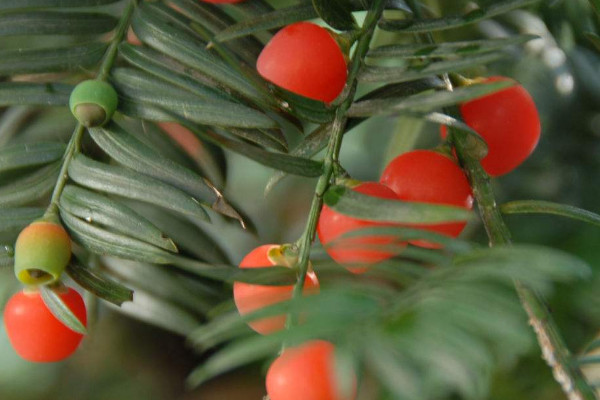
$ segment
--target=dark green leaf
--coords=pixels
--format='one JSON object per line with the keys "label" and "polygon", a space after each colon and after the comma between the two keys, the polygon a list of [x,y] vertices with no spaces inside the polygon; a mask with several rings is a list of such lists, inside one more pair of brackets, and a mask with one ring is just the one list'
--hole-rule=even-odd
{"label": "dark green leaf", "polygon": [[61,163],[55,163],[44,167],[30,174],[15,179],[9,183],[0,187],[0,207],[11,207],[31,203],[44,197],[52,191],[57,180],[60,171]]}
{"label": "dark green leaf", "polygon": [[[176,0],[171,2],[178,7],[182,12],[193,21],[192,26],[195,28],[199,26],[205,34],[204,37],[206,41],[212,41],[215,34],[235,23],[234,19],[219,8],[214,6],[193,0]],[[249,65],[254,65],[258,56],[264,45],[254,37],[249,36],[237,40],[229,41],[224,46],[229,49],[244,60]],[[251,5],[258,4],[254,1],[242,3]],[[254,17],[248,17],[241,20],[249,19]],[[213,47],[217,48],[217,44]]]}
{"label": "dark green leaf", "polygon": [[[371,99],[394,97],[405,97],[431,89],[445,89],[443,81],[435,77],[420,80],[387,85],[370,92],[360,98],[359,101]],[[314,129],[311,133],[307,135],[301,143],[291,151],[290,155],[306,158],[311,158],[326,147],[329,139],[330,125],[326,124]],[[265,195],[269,193],[277,184],[287,176],[286,172],[277,171],[269,180],[265,188]],[[365,120],[365,118],[350,118],[346,126],[346,132],[355,127]]]}
{"label": "dark green leaf", "polygon": [[76,182],[84,186],[100,191],[142,201],[169,209],[198,220],[208,220],[208,215],[199,202],[184,192],[160,181],[125,168],[103,164],[78,154],[73,159],[69,166],[69,176]]}
{"label": "dark green leaf", "polygon": [[212,265],[179,256],[173,256],[172,261],[173,265],[193,274],[212,279],[231,283],[238,282],[278,286],[285,286],[293,284],[297,281],[296,272],[291,268],[275,266],[268,266],[256,268],[239,268],[231,266],[218,265]]}
{"label": "dark green leaf", "polygon": [[464,221],[472,218],[472,212],[461,207],[432,204],[385,199],[367,195],[360,193],[343,186],[331,186],[324,195],[324,202],[335,211],[355,218],[374,221],[382,221],[398,223],[418,223],[431,224],[443,222]]}
{"label": "dark green leaf", "polygon": [[514,85],[514,83],[509,81],[502,81],[498,82],[475,84],[457,88],[452,91],[443,91],[419,93],[408,97],[377,99],[361,101],[353,104],[347,114],[352,117],[366,117],[376,115],[380,115],[400,113],[404,110],[421,111],[426,111],[456,105],[466,101],[481,97]]}
{"label": "dark green leaf", "polygon": [[370,50],[367,56],[372,58],[387,57],[392,57],[414,59],[452,57],[463,55],[477,54],[489,52],[505,48],[508,46],[521,44],[540,37],[535,35],[524,34],[502,38],[482,40],[476,40],[427,44],[411,44],[391,45],[381,46]]}
{"label": "dark green leaf", "polygon": [[271,101],[223,61],[208,51],[203,43],[194,35],[176,27],[146,2],[145,2],[137,8],[132,21],[132,26],[136,34],[143,42],[156,49],[199,71],[225,86],[249,98],[267,105]]}
{"label": "dark green leaf", "polygon": [[274,85],[270,86],[280,100],[281,107],[300,119],[321,124],[329,122],[334,119],[334,109],[330,107],[326,104],[320,101],[301,96]]}
{"label": "dark green leaf", "polygon": [[[180,124],[194,122],[194,115],[190,116],[184,114],[186,110],[181,110],[177,104],[171,104],[163,108],[150,102],[139,102],[136,100],[128,98],[121,98],[119,102],[119,111],[128,116],[158,122],[179,122]],[[283,136],[280,131],[273,129],[264,130],[236,128],[230,127],[226,130],[222,130],[214,126],[213,131],[225,132],[227,137],[234,135],[238,137],[266,147],[271,147],[277,150],[285,150],[286,146],[282,144]],[[186,106],[198,109],[203,107],[196,104]],[[189,119],[183,120],[182,118],[192,117]],[[205,108],[201,112],[206,113]],[[209,142],[215,142],[202,138]]]}
{"label": "dark green leaf", "polygon": [[13,265],[14,261],[14,250],[11,246],[5,245],[0,245],[0,267],[10,267]]}
{"label": "dark green leaf", "polygon": [[107,44],[94,42],[84,45],[56,48],[32,49],[4,50],[0,51],[0,59],[3,61],[0,64],[0,75],[26,74],[47,72],[78,71],[88,69],[97,65],[106,51]]}
{"label": "dark green leaf", "polygon": [[72,259],[66,270],[71,278],[87,291],[104,300],[119,306],[124,302],[132,301],[134,294],[132,290],[105,277],[101,271],[88,268],[82,265],[76,260]]}
{"label": "dark green leaf", "polygon": [[420,117],[430,122],[431,122],[449,127],[451,141],[453,135],[461,135],[467,139],[464,145],[465,150],[471,154],[481,159],[487,155],[488,149],[487,144],[481,136],[469,126],[463,122],[448,115],[433,112],[423,115],[415,115],[415,117]]}
{"label": "dark green leaf", "polygon": [[546,214],[557,215],[581,221],[600,226],[600,215],[574,206],[538,200],[521,200],[519,201],[512,201],[501,205],[500,208],[501,212],[505,214]]}
{"label": "dark green leaf", "polygon": [[179,335],[185,336],[201,323],[199,318],[181,307],[165,300],[147,291],[138,288],[134,286],[135,295],[133,302],[125,302],[119,307],[115,307],[115,310],[132,318],[140,320],[159,327]]}
{"label": "dark green leaf", "polygon": [[218,302],[222,301],[224,295],[223,286],[210,281],[191,280],[189,276],[180,274],[177,270],[158,265],[108,257],[102,257],[102,267],[112,276],[118,277],[119,281],[127,286],[131,285],[155,296],[184,307],[195,314],[206,314]]}
{"label": "dark green leaf", "polygon": [[146,118],[156,120],[172,120],[186,127],[207,142],[220,146],[242,155],[267,166],[300,176],[315,177],[321,175],[322,168],[322,164],[312,160],[291,156],[286,154],[266,151],[258,147],[220,135],[209,129],[199,126],[190,124],[190,122],[166,110],[162,110],[158,108],[146,107],[143,109],[138,109],[134,112],[142,112]]}
{"label": "dark green leaf", "polygon": [[66,147],[63,143],[49,142],[40,142],[38,143],[16,145],[5,147],[0,149],[0,173],[47,164],[61,159],[64,153]]}
{"label": "dark green leaf", "polygon": [[267,30],[284,26],[297,22],[316,18],[318,15],[313,5],[304,3],[289,7],[276,10],[270,13],[266,13],[251,19],[246,19],[221,31],[215,36],[214,40],[221,42]]}
{"label": "dark green leaf", "polygon": [[177,248],[171,239],[167,237],[155,226],[149,221],[139,215],[133,210],[121,203],[104,196],[73,185],[67,185],[64,189],[60,199],[60,207],[69,213],[91,223],[99,224],[105,226],[118,232],[169,251],[177,252]]}
{"label": "dark green leaf", "polygon": [[73,86],[60,83],[47,83],[15,82],[2,82],[0,85],[0,106],[19,105],[57,106],[67,106]]}
{"label": "dark green leaf", "polygon": [[119,48],[119,54],[125,58],[128,62],[146,72],[163,80],[186,90],[206,100],[215,99],[234,101],[234,97],[227,94],[227,90],[218,90],[220,84],[211,78],[192,69],[172,58],[162,53],[147,47],[140,46],[136,46],[126,43],[122,43]]}
{"label": "dark green leaf", "polygon": [[140,205],[135,205],[135,210],[151,221],[162,231],[166,233],[177,245],[179,249],[207,262],[217,264],[226,264],[230,263],[229,259],[220,245],[202,228],[197,225],[181,219],[174,215],[148,206]]}
{"label": "dark green leaf", "polygon": [[31,12],[24,12],[0,14],[0,36],[19,35],[50,35],[54,34],[67,35],[91,35],[104,33],[112,30],[115,26],[117,21],[113,16],[99,13],[79,12],[65,12],[49,11]]}
{"label": "dark green leaf", "polygon": [[[137,70],[120,68],[112,71],[112,81],[120,95],[144,104],[150,104],[170,110],[177,113],[194,122],[209,125],[246,128],[277,128],[277,124],[263,113],[237,103],[223,100],[215,96],[211,99],[200,98],[189,92],[158,79],[147,73]],[[157,97],[157,93],[162,94]]]}
{"label": "dark green leaf", "polygon": [[588,40],[593,44],[598,52],[600,52],[600,36],[592,32],[586,32],[585,35]]}
{"label": "dark green leaf", "polygon": [[0,210],[0,243],[5,242],[13,242],[21,230],[35,220],[41,217],[44,213],[44,209],[31,207],[15,208],[2,207]]}
{"label": "dark green leaf", "polygon": [[319,16],[330,26],[338,30],[349,30],[356,29],[358,26],[351,11],[350,5],[347,1],[341,0],[312,0],[313,5]]}
{"label": "dark green leaf", "polygon": [[433,62],[421,68],[399,67],[366,67],[359,76],[359,80],[366,82],[379,82],[384,83],[401,82],[405,82],[427,77],[434,75],[471,68],[478,65],[490,63],[507,56],[505,53],[493,52],[480,55],[471,56],[455,60]]}
{"label": "dark green leaf", "polygon": [[42,285],[39,289],[42,298],[45,304],[54,316],[70,329],[83,335],[87,334],[86,328],[83,324],[65,303],[56,291],[46,286]]}
{"label": "dark green leaf", "polygon": [[541,0],[506,0],[492,3],[489,7],[474,10],[464,15],[456,16],[450,16],[441,18],[425,19],[413,21],[401,20],[391,20],[385,19],[380,22],[379,27],[384,30],[393,31],[398,31],[410,33],[436,31],[461,27],[475,23],[485,19],[489,19],[516,9],[528,6],[539,2]]}
{"label": "dark green leaf", "polygon": [[166,251],[152,245],[127,236],[105,230],[86,222],[67,212],[61,210],[61,218],[74,240],[90,251],[100,255],[113,255],[118,257],[146,262],[161,264],[166,264],[170,263],[172,259],[172,255]]}
{"label": "dark green leaf", "polygon": [[[338,238],[340,239],[365,236],[393,236],[399,238],[403,241],[416,240],[424,240],[442,245],[445,249],[457,253],[463,253],[472,250],[474,246],[470,243],[438,233],[415,228],[392,226],[374,226],[376,227],[363,228],[348,232]],[[411,247],[402,250],[402,255],[410,258],[426,260],[437,255],[437,252],[415,247]],[[391,250],[398,250],[398,246],[404,246],[404,243],[394,244],[389,245]],[[335,247],[335,241],[332,241],[330,245]],[[374,245],[373,248],[381,247],[381,245]]]}
{"label": "dark green leaf", "polygon": [[117,2],[118,0],[3,0],[0,3],[0,10],[10,10],[42,8],[55,8],[78,7],[90,7],[103,5]]}
{"label": "dark green leaf", "polygon": [[[588,278],[591,272],[590,267],[580,259],[561,251],[545,247],[532,245],[516,245],[509,247],[496,247],[484,249],[479,249],[455,257],[455,265],[463,267],[486,265],[478,271],[471,271],[466,279],[474,279],[482,276],[515,279],[535,290],[542,292],[548,292],[550,280],[565,281]],[[539,276],[544,276],[546,280],[542,280]]]}
{"label": "dark green leaf", "polygon": [[121,164],[145,175],[153,177],[187,192],[194,197],[203,199],[207,201],[214,201],[216,197],[213,191],[206,183],[203,177],[177,163],[163,157],[157,152],[143,143],[116,124],[111,124],[100,128],[93,128],[89,130],[92,139],[110,156]]}

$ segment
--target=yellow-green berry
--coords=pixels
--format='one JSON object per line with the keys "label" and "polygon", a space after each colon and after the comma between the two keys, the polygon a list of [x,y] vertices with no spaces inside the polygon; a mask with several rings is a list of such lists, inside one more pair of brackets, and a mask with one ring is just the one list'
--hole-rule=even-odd
{"label": "yellow-green berry", "polygon": [[60,224],[46,221],[35,221],[22,230],[17,239],[15,246],[15,260],[14,264],[15,274],[18,280],[27,285],[33,285],[49,283],[58,280],[69,262],[71,255],[71,243],[69,235]]}
{"label": "yellow-green berry", "polygon": [[114,88],[109,83],[98,80],[87,80],[78,84],[73,90],[70,97],[69,104],[71,111],[80,123],[87,127],[94,127],[101,126],[108,122],[112,117],[117,108],[118,100],[118,96]]}

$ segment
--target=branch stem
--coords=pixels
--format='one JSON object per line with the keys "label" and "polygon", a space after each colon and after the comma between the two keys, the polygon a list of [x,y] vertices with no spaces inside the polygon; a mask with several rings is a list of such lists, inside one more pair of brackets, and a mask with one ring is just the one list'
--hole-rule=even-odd
{"label": "branch stem", "polygon": [[[64,154],[61,169],[50,200],[50,203],[42,219],[58,221],[58,206],[60,197],[65,186],[68,180],[68,168],[73,157],[79,151],[81,140],[85,131],[85,127],[79,122],[73,132]],[[96,77],[97,80],[106,81],[117,56],[118,46],[123,39],[129,26],[129,22],[135,6],[135,0],[131,0],[127,5],[122,15],[115,33],[104,56]]]}
{"label": "branch stem", "polygon": [[[596,400],[593,390],[583,377],[563,339],[549,311],[540,295],[528,287],[517,281],[515,287],[523,307],[536,334],[538,343],[542,351],[542,356],[552,370],[554,377],[569,400]],[[466,152],[466,138],[460,135],[453,135],[453,140],[458,157],[470,181],[480,214],[489,239],[490,246],[507,246],[511,245],[510,233],[502,218],[500,211],[495,200],[489,177],[478,161]]]}
{"label": "branch stem", "polygon": [[[309,213],[308,220],[302,235],[296,243],[299,249],[299,255],[297,267],[299,276],[293,291],[292,298],[296,299],[301,296],[309,263],[310,249],[315,236],[318,221],[323,203],[323,196],[330,184],[337,163],[347,119],[346,114],[354,99],[358,82],[358,76],[369,48],[377,24],[382,14],[385,2],[384,0],[375,0],[367,14],[362,27],[358,34],[358,42],[350,64],[346,88],[343,99],[336,109],[334,119],[330,126],[330,136],[325,157],[323,161],[323,172],[317,182]],[[298,313],[291,312],[286,322],[286,328],[290,328],[297,323]]]}

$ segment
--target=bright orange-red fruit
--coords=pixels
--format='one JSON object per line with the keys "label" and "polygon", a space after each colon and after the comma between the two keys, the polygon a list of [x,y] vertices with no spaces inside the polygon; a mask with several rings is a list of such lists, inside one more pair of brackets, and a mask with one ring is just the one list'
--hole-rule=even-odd
{"label": "bright orange-red fruit", "polygon": [[327,30],[317,25],[307,22],[300,22],[288,26],[280,30],[268,43],[259,56],[257,63],[257,69],[260,75],[269,81],[287,90],[309,98],[326,102],[331,102],[341,93],[345,85],[347,76],[347,65],[341,49],[336,41]]}
{"label": "bright orange-red fruit", "polygon": [[[13,296],[8,302],[4,311],[4,323],[10,342],[17,353],[26,360],[34,362],[54,362],[62,360],[68,357],[76,350],[82,339],[83,335],[73,331],[67,327],[52,314],[43,301],[39,292],[21,291]],[[69,288],[64,292],[59,294],[64,302],[85,326],[87,322],[86,309],[82,298],[77,291]]]}
{"label": "bright orange-red fruit", "polygon": [[[320,239],[330,257],[338,263],[344,265],[353,273],[365,273],[369,265],[392,257],[404,247],[398,244],[393,236],[363,236],[339,238],[350,232],[371,227],[395,225],[388,223],[357,219],[334,211],[327,206],[323,206],[319,220],[317,230]],[[375,182],[365,182],[352,189],[357,192],[380,198],[398,200],[398,197],[394,191],[385,185]],[[389,247],[384,250],[376,247]],[[395,251],[389,250],[393,247]]]}
{"label": "bright orange-red fruit", "polygon": [[[286,349],[273,363],[269,368],[266,379],[267,392],[271,400],[353,400],[356,396],[355,387],[350,396],[343,396],[338,386],[335,371],[335,365],[334,346],[330,342],[319,340],[306,343],[298,347]],[[356,383],[356,376],[352,378]]]}
{"label": "bright orange-red fruit", "polygon": [[[415,202],[450,205],[471,209],[473,202],[472,191],[466,176],[460,167],[448,157],[437,152],[428,150],[415,150],[400,155],[390,162],[382,174],[380,182],[394,190],[400,200]],[[452,237],[456,237],[463,231],[467,221],[437,224],[413,224],[404,226],[417,228],[442,234]],[[422,240],[410,241],[414,245],[430,248],[440,248],[438,244]]]}
{"label": "bright orange-red fruit", "polygon": [[[510,172],[516,168],[528,158],[534,150],[540,138],[541,128],[539,115],[533,99],[521,85],[515,85],[488,95],[464,103],[459,107],[464,122],[481,135],[488,145],[488,155],[481,160],[481,165],[490,176],[500,176]],[[507,81],[511,79],[499,76],[488,77],[484,82]],[[445,129],[442,129],[442,136],[445,137]]]}
{"label": "bright orange-red fruit", "polygon": [[[239,282],[234,282],[233,291],[235,304],[240,314],[244,315],[276,303],[290,299],[292,297],[293,285],[279,286],[258,285]],[[280,246],[273,244],[268,244],[257,247],[244,257],[239,266],[241,268],[248,268],[267,267],[276,265],[275,261],[269,257],[269,251]],[[266,334],[283,329],[285,325],[286,319],[286,315],[282,315],[257,320],[250,322],[249,326],[257,332],[261,334]],[[306,276],[303,292],[305,295],[317,292],[319,289],[319,282],[314,272],[309,271]]]}

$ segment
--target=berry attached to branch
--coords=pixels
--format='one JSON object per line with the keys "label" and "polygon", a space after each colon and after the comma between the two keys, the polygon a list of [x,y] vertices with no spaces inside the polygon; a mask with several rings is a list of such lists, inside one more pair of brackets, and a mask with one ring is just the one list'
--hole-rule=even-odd
{"label": "berry attached to branch", "polygon": [[[82,334],[72,331],[56,318],[47,307],[38,291],[23,290],[14,295],[8,302],[4,311],[4,322],[9,341],[19,356],[29,361],[36,362],[53,362],[60,361],[70,356],[77,348],[83,338]],[[66,288],[58,295],[85,327],[87,323],[86,308],[82,298],[78,292],[70,288]]]}
{"label": "berry attached to branch", "polygon": [[[450,158],[438,152],[429,150],[415,150],[400,155],[390,162],[382,174],[380,182],[389,187],[395,192],[400,200],[436,204],[441,204],[462,207],[466,209],[472,209],[473,199],[472,191],[467,178],[462,169]],[[452,237],[457,237],[465,227],[466,222],[454,222],[438,224],[413,224],[405,226],[439,233]],[[422,240],[410,241],[411,244],[428,248],[440,248],[438,244]]]}
{"label": "berry attached to branch", "polygon": [[268,371],[266,381],[267,390],[270,400],[353,400],[356,396],[356,376],[351,377],[354,387],[349,396],[344,396],[341,392],[336,375],[335,362],[335,346],[329,342],[321,340],[308,342],[298,347],[287,349],[273,362]]}
{"label": "berry attached to branch", "polygon": [[14,268],[17,279],[27,285],[47,284],[58,280],[70,260],[71,254],[71,242],[68,233],[59,223],[40,220],[32,223],[21,231],[15,245],[15,257]]}
{"label": "berry attached to branch", "polygon": [[[460,107],[460,112],[466,124],[475,130],[488,143],[488,155],[481,160],[481,165],[488,174],[495,177],[509,173],[525,161],[532,153],[536,147],[540,137],[541,129],[540,120],[536,106],[531,96],[522,86],[518,84],[494,93],[463,103]],[[509,78],[498,76],[485,78],[482,82],[510,81]],[[445,129],[442,129],[442,136],[445,137]]]}
{"label": "berry attached to branch", "polygon": [[70,97],[69,104],[72,113],[79,122],[86,127],[94,127],[101,126],[107,123],[112,117],[117,108],[118,102],[118,96],[114,88],[109,83],[99,80],[87,80],[78,84],[73,90]]}
{"label": "berry attached to branch", "polygon": [[347,77],[347,69],[346,60],[340,47],[329,31],[317,25],[307,22],[300,22],[288,26],[280,30],[269,42],[261,52],[257,61],[257,69],[260,75],[267,80],[291,92],[316,100],[327,102],[333,101],[342,91],[345,85]]}
{"label": "berry attached to branch", "polygon": [[[401,250],[404,246],[397,243],[393,236],[367,236],[339,238],[347,233],[370,227],[393,225],[386,223],[358,219],[338,213],[324,205],[320,215],[317,230],[320,239],[330,257],[338,263],[344,265],[349,271],[357,274],[366,272],[369,265],[391,258]],[[376,182],[365,182],[353,188],[354,191],[376,197],[397,200],[398,196],[393,190],[386,186]],[[376,247],[389,247],[386,249],[380,249]],[[394,247],[396,251],[389,249]]]}
{"label": "berry attached to branch", "polygon": [[[292,299],[293,285],[279,286],[258,285],[239,282],[235,282],[233,287],[234,301],[240,314],[245,315],[270,305],[290,299]],[[257,247],[245,256],[238,267],[243,268],[251,268],[277,266],[293,267],[295,260],[288,259],[282,246],[271,244]],[[286,321],[286,315],[279,315],[250,322],[249,326],[260,334],[266,334],[284,329]],[[319,288],[319,282],[314,272],[308,271],[302,293],[307,294],[318,292]]]}

